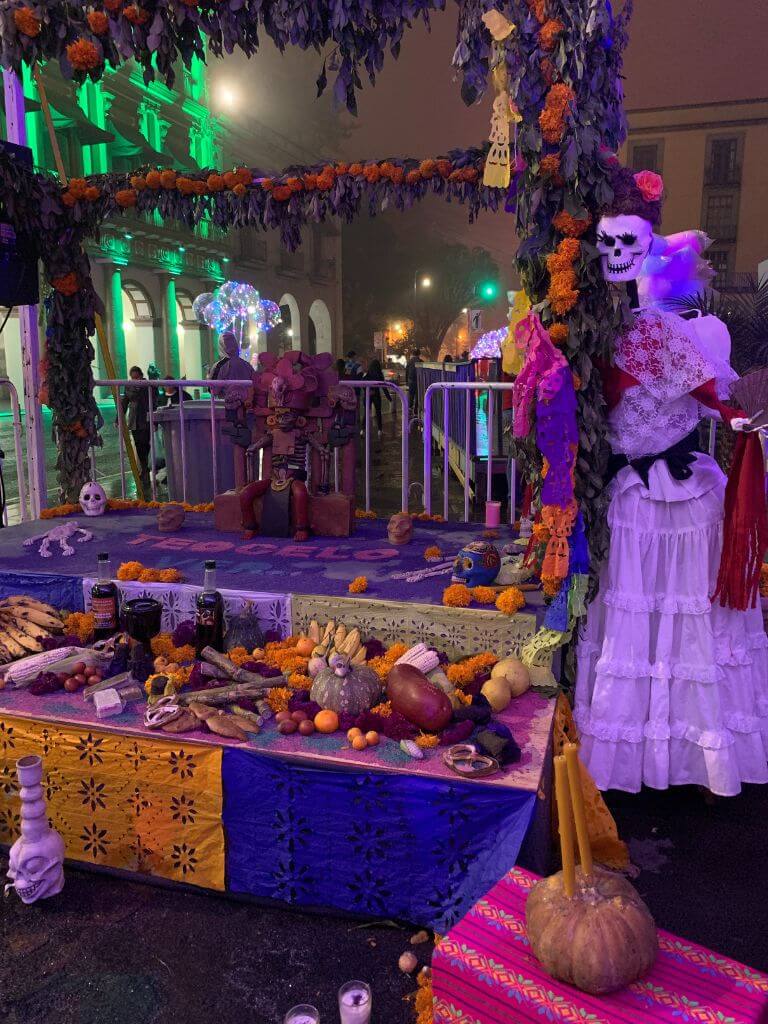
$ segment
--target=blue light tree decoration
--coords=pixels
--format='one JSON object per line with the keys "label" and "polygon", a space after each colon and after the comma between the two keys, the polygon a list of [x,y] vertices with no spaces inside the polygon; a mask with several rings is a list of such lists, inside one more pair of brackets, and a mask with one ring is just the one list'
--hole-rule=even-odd
{"label": "blue light tree decoration", "polygon": [[219,334],[231,329],[236,335],[242,349],[248,347],[247,327],[252,324],[259,331],[268,331],[283,321],[279,306],[271,300],[261,299],[258,290],[252,285],[244,282],[226,281],[212,293],[208,292],[198,295],[193,304],[193,311],[200,322],[210,327]]}

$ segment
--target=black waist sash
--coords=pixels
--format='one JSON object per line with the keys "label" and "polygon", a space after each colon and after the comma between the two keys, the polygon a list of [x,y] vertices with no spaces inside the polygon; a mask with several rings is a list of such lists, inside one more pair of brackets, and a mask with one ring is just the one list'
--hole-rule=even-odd
{"label": "black waist sash", "polygon": [[699,450],[699,434],[697,428],[683,439],[660,453],[630,459],[624,454],[612,454],[609,459],[606,477],[606,484],[623,468],[629,466],[636,471],[645,487],[649,487],[649,474],[651,466],[657,461],[661,460],[665,461],[673,478],[680,481],[690,478],[692,474],[691,467]]}

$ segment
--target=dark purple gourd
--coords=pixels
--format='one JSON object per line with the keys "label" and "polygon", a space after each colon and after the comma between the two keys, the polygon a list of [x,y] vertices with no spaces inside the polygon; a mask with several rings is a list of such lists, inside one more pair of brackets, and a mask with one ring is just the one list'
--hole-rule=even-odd
{"label": "dark purple gourd", "polygon": [[238,614],[229,617],[227,630],[224,639],[224,648],[226,652],[240,647],[249,652],[257,648],[263,648],[265,641],[264,636],[260,627],[254,604],[247,600]]}

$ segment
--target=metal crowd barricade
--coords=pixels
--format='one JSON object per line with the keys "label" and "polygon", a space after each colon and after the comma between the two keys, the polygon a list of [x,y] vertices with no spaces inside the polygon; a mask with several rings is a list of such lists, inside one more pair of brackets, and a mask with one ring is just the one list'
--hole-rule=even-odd
{"label": "metal crowd barricade", "polygon": [[[509,382],[476,381],[438,381],[428,386],[424,398],[424,501],[426,513],[431,514],[432,504],[431,493],[433,426],[432,399],[435,394],[441,394],[443,422],[442,427],[443,465],[443,517],[447,520],[449,516],[450,439],[450,396],[452,392],[463,392],[465,396],[464,407],[464,458],[463,485],[464,511],[463,521],[469,522],[470,462],[480,454],[472,451],[472,392],[488,392],[488,447],[486,455],[486,501],[492,501],[493,470],[495,439],[494,397],[496,392],[514,390],[514,384]],[[515,519],[515,506],[516,469],[514,459],[509,459],[509,519],[512,524]]]}
{"label": "metal crowd barricade", "polygon": [[[22,522],[31,518],[28,508],[28,493],[22,440],[23,428],[20,412],[20,406],[16,386],[7,378],[0,378],[0,387],[6,387],[9,393],[11,405],[13,437],[20,517]],[[8,510],[7,499],[3,509],[3,522],[8,525]]]}
{"label": "metal crowd barricade", "polygon": [[[179,416],[179,448],[182,473],[182,500],[187,502],[187,450],[184,387],[209,391],[212,474],[212,494],[218,493],[220,457],[216,397],[231,387],[246,384],[242,381],[166,379],[161,380],[99,379],[94,382],[94,388],[104,387],[122,389],[127,386],[151,389],[156,392],[171,388],[177,389]],[[386,389],[395,392],[400,401],[403,422],[407,428],[402,430],[401,445],[401,483],[402,507],[407,509],[408,497],[409,448],[407,426],[408,420],[408,398],[405,391],[391,382],[351,380],[341,382],[364,392],[363,438],[365,467],[365,507],[368,512],[371,506],[371,458],[370,433],[371,389]],[[152,500],[157,500],[157,481],[155,427],[155,414],[160,407],[151,399],[148,405],[149,432],[150,436],[149,473]],[[118,433],[121,497],[127,497],[125,438],[127,434],[122,396],[117,404]],[[334,468],[335,474],[334,487],[339,490],[339,474],[338,453],[335,453]],[[91,448],[91,462],[96,477],[96,448]]]}

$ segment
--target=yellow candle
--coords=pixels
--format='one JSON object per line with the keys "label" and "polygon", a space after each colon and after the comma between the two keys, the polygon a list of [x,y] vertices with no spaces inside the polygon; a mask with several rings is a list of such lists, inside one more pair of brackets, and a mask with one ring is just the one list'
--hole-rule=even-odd
{"label": "yellow candle", "polygon": [[563,755],[558,755],[554,759],[556,799],[558,814],[564,889],[566,896],[573,897],[575,890],[575,870],[573,824],[571,813],[571,803],[568,784],[566,762]]}
{"label": "yellow candle", "polygon": [[589,839],[583,795],[580,778],[580,771],[577,745],[573,743],[567,743],[564,748],[571,799],[578,842],[580,860],[582,871],[586,876],[591,876],[593,868],[591,845]]}

